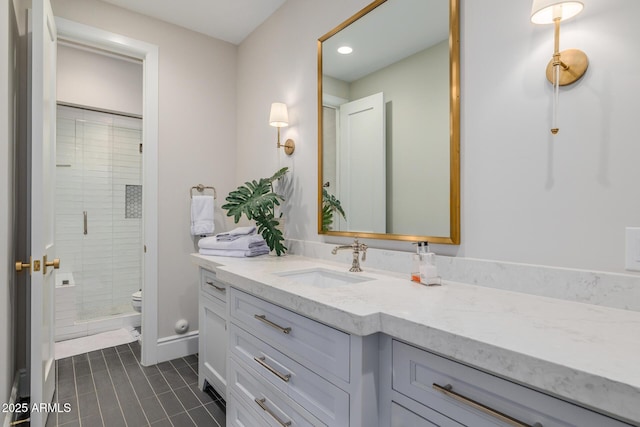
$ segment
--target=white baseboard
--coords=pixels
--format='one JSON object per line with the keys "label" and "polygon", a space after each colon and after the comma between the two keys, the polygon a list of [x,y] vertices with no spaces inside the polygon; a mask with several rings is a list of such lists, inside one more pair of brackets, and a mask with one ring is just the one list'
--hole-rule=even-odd
{"label": "white baseboard", "polygon": [[198,352],[198,331],[194,331],[183,335],[175,335],[159,339],[157,342],[157,363],[166,361],[181,357],[185,357]]}

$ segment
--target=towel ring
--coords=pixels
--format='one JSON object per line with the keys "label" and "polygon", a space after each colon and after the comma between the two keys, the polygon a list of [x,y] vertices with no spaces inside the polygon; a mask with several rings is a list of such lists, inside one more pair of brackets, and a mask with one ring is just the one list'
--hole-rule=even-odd
{"label": "towel ring", "polygon": [[193,191],[196,190],[200,193],[202,193],[206,190],[208,189],[213,190],[214,195],[214,199],[217,199],[217,193],[215,187],[211,186],[205,186],[201,184],[199,184],[196,186],[191,187],[189,194],[192,199],[194,194]]}

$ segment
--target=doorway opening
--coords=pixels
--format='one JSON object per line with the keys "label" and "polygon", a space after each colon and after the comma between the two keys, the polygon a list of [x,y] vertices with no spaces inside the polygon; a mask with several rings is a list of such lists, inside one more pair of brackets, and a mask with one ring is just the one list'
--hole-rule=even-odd
{"label": "doorway opening", "polygon": [[[67,357],[79,351],[91,351],[132,341],[140,336],[141,316],[141,292],[143,280],[142,157],[142,119],[121,114],[115,114],[58,104],[57,108],[56,135],[55,239],[58,257],[66,261],[55,273],[56,320],[55,325],[56,359]],[[94,339],[76,340],[72,339],[95,335]]]}
{"label": "doorway opening", "polygon": [[[142,275],[141,286],[143,297],[141,303],[141,364],[150,365],[157,363],[158,339],[157,322],[158,316],[157,309],[158,303],[157,282],[158,238],[157,234],[158,222],[157,202],[158,198],[158,47],[148,43],[61,18],[56,18],[58,41],[96,51],[108,56],[114,56],[140,62],[142,66],[141,127],[142,151],[140,155],[142,164],[142,247],[139,248],[142,254]],[[123,110],[108,107],[99,108],[111,112]],[[79,105],[89,105],[80,101]],[[128,297],[132,299],[131,292]]]}

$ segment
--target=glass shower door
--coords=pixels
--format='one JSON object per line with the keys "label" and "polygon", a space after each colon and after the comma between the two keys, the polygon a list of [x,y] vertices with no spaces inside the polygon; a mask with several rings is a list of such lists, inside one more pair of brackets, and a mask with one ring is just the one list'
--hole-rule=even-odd
{"label": "glass shower door", "polygon": [[131,312],[131,294],[142,286],[142,156],[140,152],[141,134],[141,120],[67,107],[59,107],[58,112],[57,170],[58,176],[56,208],[56,236],[62,242],[58,250],[73,261],[66,264],[76,287],[76,320],[83,321]]}

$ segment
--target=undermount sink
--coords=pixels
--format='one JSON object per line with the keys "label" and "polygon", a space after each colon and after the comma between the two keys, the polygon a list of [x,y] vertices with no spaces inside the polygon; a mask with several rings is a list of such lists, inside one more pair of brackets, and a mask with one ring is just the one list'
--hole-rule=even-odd
{"label": "undermount sink", "polygon": [[289,278],[300,283],[322,288],[341,286],[369,281],[374,279],[364,276],[360,276],[355,273],[343,273],[321,268],[312,268],[308,269],[275,273],[277,276]]}

